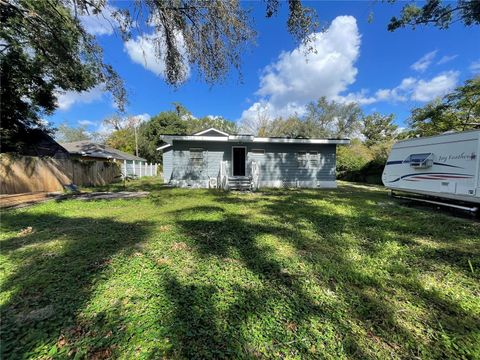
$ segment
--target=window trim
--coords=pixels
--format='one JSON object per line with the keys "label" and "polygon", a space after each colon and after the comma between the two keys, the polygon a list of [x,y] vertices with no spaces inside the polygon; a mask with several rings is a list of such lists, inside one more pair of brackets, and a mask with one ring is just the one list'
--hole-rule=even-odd
{"label": "window trim", "polygon": [[264,155],[265,153],[265,149],[255,148],[250,150],[250,153],[254,155]]}
{"label": "window trim", "polygon": [[[404,163],[409,163],[411,167],[419,169],[423,169],[431,167],[433,164],[433,156],[434,154],[430,152],[431,153],[418,153],[410,154],[404,161]],[[413,162],[412,161],[412,157],[418,157],[417,161]]]}
{"label": "window trim", "polygon": [[[297,151],[296,155],[297,163],[298,165],[302,167],[306,167],[308,163],[308,152],[306,151]],[[304,159],[299,156],[305,156],[305,158]]]}
{"label": "window trim", "polygon": [[[204,149],[202,148],[189,148],[189,161],[192,166],[203,166],[204,162]],[[201,154],[201,156],[193,157],[191,156],[196,153],[199,154]]]}
{"label": "window trim", "polygon": [[317,151],[313,151],[309,152],[309,161],[314,164],[318,165],[320,162],[320,153]]}

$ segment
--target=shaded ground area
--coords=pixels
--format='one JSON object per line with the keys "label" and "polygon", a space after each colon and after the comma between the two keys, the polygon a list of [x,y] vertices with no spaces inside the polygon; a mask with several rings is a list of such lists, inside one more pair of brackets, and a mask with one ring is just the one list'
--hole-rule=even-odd
{"label": "shaded ground area", "polygon": [[337,190],[269,190],[248,195],[202,190],[164,188],[150,180],[130,183],[126,190],[146,188],[150,193],[148,198],[51,202],[3,213],[1,240],[1,277],[2,358],[81,357],[100,358],[363,358],[479,358],[480,326],[480,224],[427,211],[399,206],[381,189],[343,185]]}
{"label": "shaded ground area", "polygon": [[95,200],[101,200],[126,199],[147,197],[146,196],[150,193],[146,191],[123,191],[119,190],[114,192],[104,191],[96,192],[98,191],[92,191],[75,194],[76,193],[69,194],[53,193],[43,192],[20,194],[0,196],[0,208],[8,209],[25,207],[50,200],[61,201],[73,199],[86,201]]}

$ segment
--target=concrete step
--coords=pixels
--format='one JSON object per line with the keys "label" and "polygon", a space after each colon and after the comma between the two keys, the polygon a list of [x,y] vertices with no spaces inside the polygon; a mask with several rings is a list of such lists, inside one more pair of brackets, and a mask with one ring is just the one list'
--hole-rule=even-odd
{"label": "concrete step", "polygon": [[228,177],[229,182],[230,181],[245,180],[249,180],[252,179],[248,176],[235,176],[233,177],[232,176]]}

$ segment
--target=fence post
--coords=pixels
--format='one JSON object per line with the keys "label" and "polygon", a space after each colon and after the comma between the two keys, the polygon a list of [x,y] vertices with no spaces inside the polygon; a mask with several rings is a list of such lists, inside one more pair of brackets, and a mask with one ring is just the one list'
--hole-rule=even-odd
{"label": "fence post", "polygon": [[153,176],[153,163],[150,163],[150,176]]}
{"label": "fence post", "polygon": [[128,176],[127,171],[127,162],[125,159],[123,163],[124,169],[123,174],[123,178],[126,178],[127,174]]}
{"label": "fence post", "polygon": [[157,163],[155,163],[154,168],[154,173],[156,177],[157,174]]}
{"label": "fence post", "polygon": [[132,160],[132,162],[133,166],[132,164],[133,170],[133,175],[136,175],[135,160]]}

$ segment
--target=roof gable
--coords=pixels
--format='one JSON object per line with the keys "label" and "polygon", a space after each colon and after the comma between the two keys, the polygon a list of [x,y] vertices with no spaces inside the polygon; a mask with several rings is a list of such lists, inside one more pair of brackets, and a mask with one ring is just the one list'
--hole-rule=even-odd
{"label": "roof gable", "polygon": [[212,128],[207,129],[193,134],[195,136],[201,135],[204,136],[223,136],[221,137],[229,136],[229,134],[217,129],[212,127]]}

